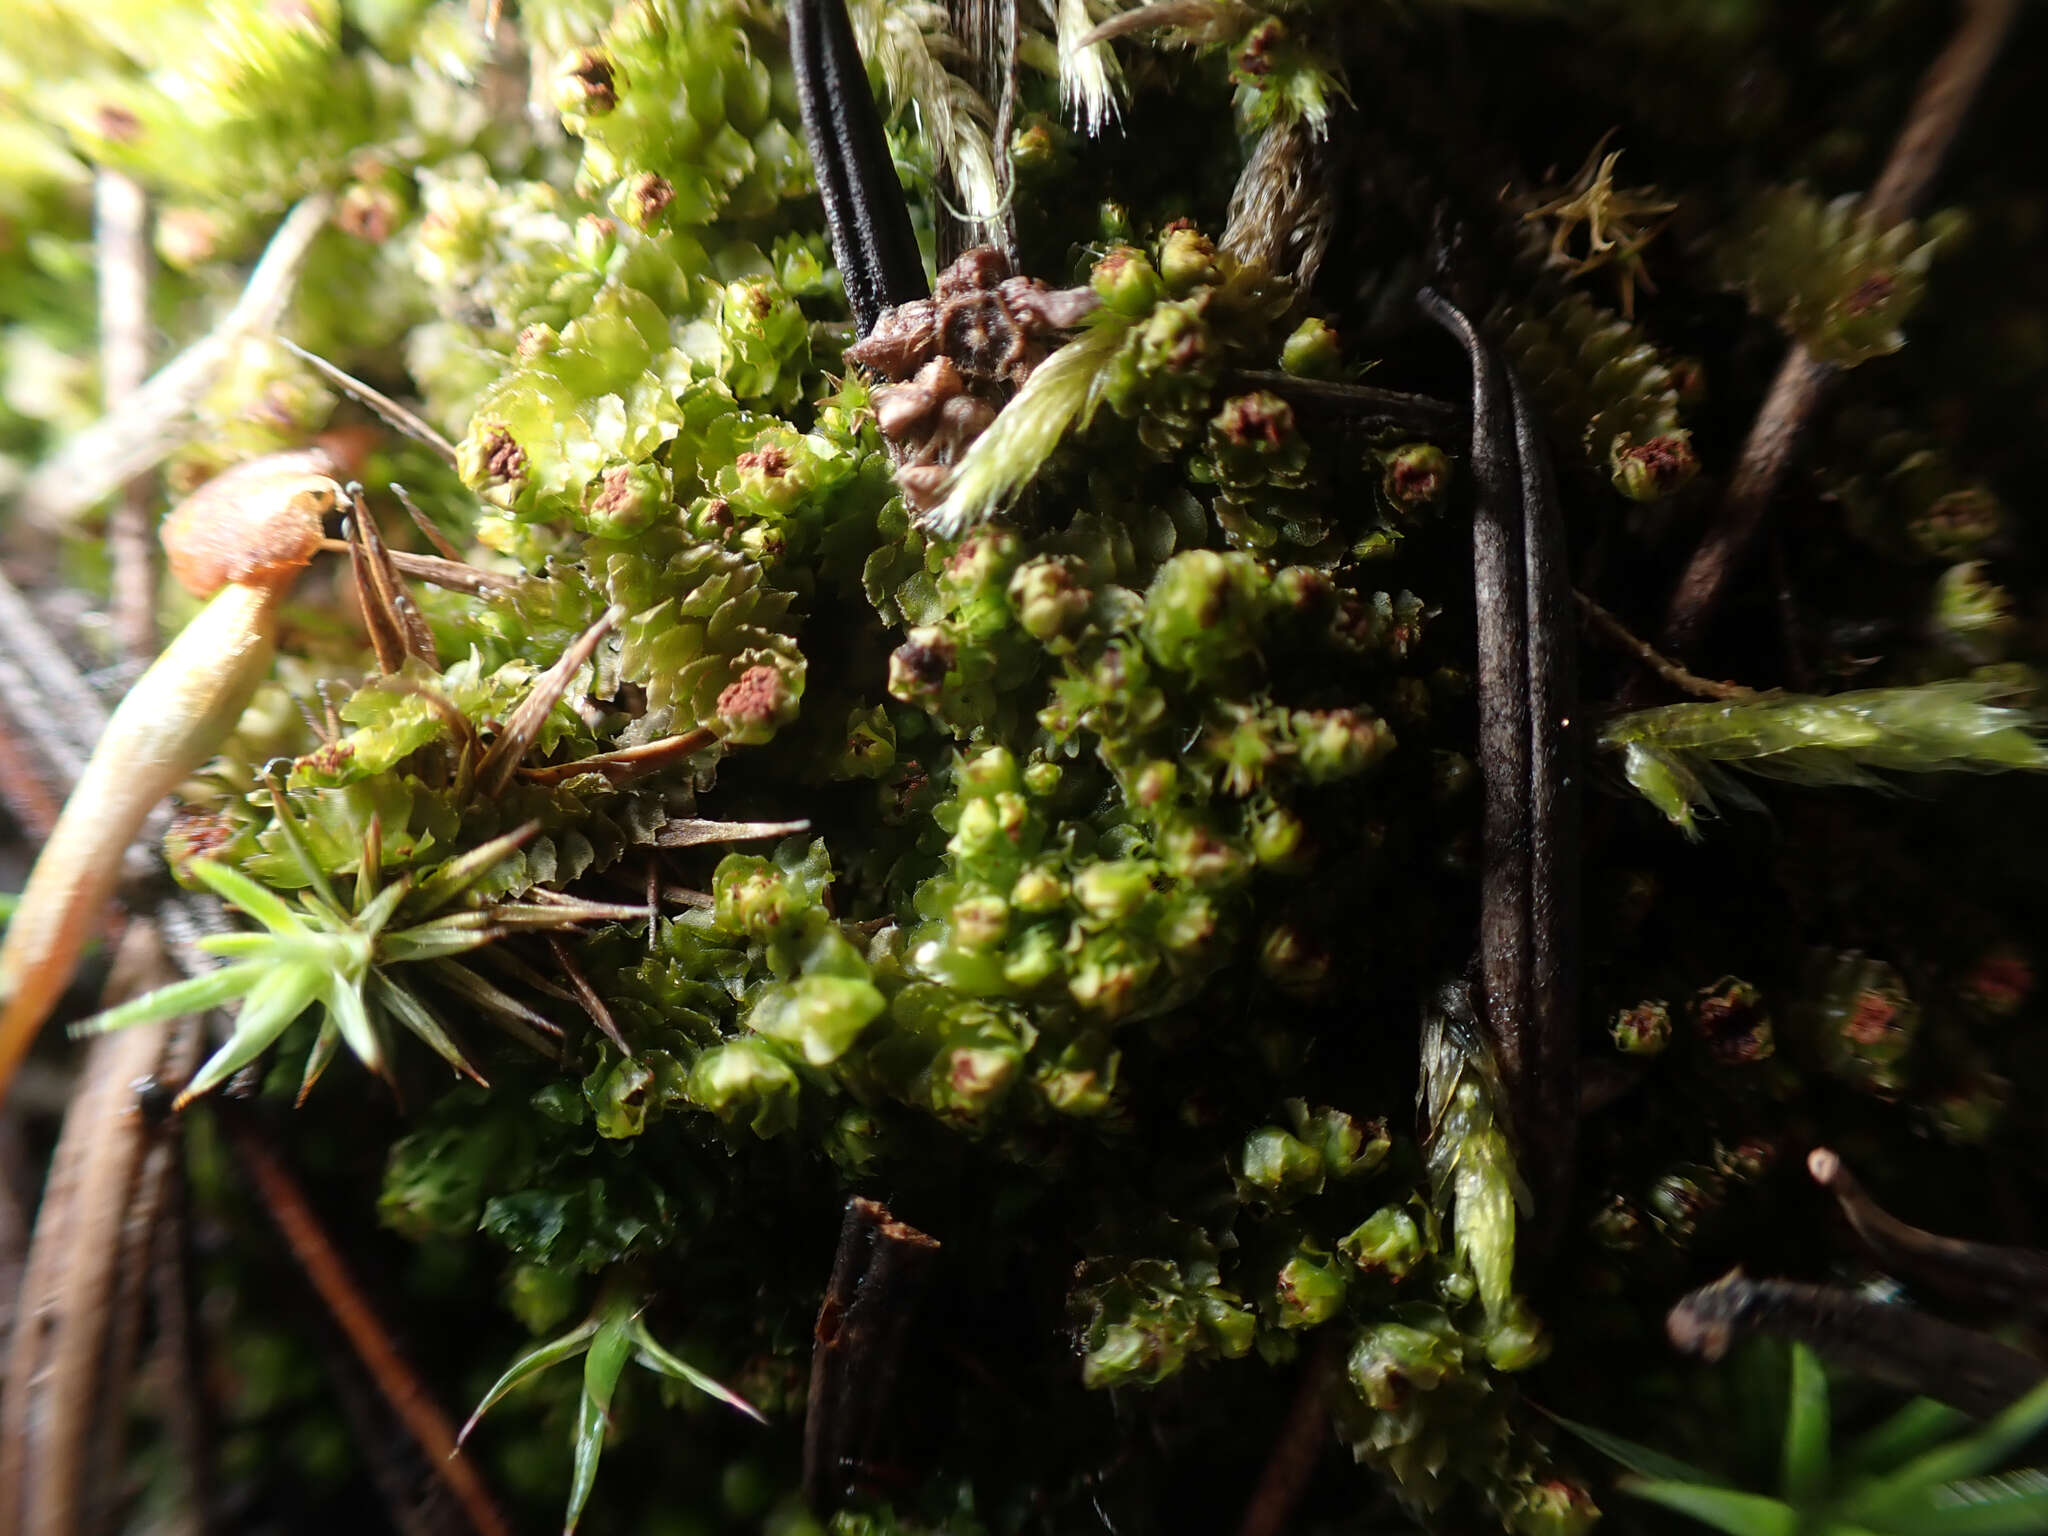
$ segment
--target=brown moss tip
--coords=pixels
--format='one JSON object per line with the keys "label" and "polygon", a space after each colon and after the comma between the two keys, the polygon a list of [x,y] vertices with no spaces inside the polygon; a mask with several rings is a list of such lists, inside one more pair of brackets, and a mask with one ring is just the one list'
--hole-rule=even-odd
{"label": "brown moss tip", "polygon": [[339,467],[325,450],[314,448],[267,455],[231,468],[203,484],[165,518],[160,535],[172,573],[193,594],[207,598],[228,584],[280,589],[289,585],[320,547],[323,517],[340,502]]}

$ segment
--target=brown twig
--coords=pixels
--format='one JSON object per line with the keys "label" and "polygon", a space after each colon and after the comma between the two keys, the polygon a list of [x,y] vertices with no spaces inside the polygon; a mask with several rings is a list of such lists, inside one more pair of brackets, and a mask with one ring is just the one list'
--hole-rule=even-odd
{"label": "brown twig", "polygon": [[[109,1345],[130,1213],[150,1135],[136,1104],[134,1083],[178,1068],[167,1056],[176,1039],[169,1026],[159,1023],[95,1039],[57,1146],[21,1291],[0,1406],[0,1536],[78,1536],[95,1501],[94,1483],[86,1474],[103,1417],[119,1401],[125,1385],[108,1377]],[[116,977],[147,984],[156,938],[151,924],[133,923],[116,959]]]}
{"label": "brown twig", "polygon": [[1900,1221],[1877,1204],[1833,1150],[1819,1147],[1808,1154],[1807,1167],[1816,1184],[1832,1193],[1853,1231],[1877,1262],[1904,1278],[1914,1280],[1961,1302],[2033,1309],[2048,1308],[2048,1251],[1975,1243],[1940,1236]]}
{"label": "brown twig", "polygon": [[446,535],[420,508],[404,486],[392,481],[387,488],[398,501],[421,533],[444,559],[461,565],[461,552]]}
{"label": "brown twig", "polygon": [[625,608],[615,605],[602,615],[569,646],[558,660],[536,679],[478,765],[475,779],[479,792],[489,798],[501,794],[578,671],[591,660],[601,642],[625,617]]}
{"label": "brown twig", "polygon": [[1237,1536],[1285,1536],[1329,1441],[1329,1415],[1326,1397],[1335,1376],[1339,1346],[1334,1334],[1326,1334],[1303,1365],[1293,1405],[1273,1445],[1258,1484],[1238,1526]]}
{"label": "brown twig", "polygon": [[164,1397],[159,1416],[165,1420],[186,1479],[186,1502],[197,1536],[207,1536],[219,1526],[213,1515],[214,1492],[212,1470],[214,1414],[204,1368],[203,1332],[194,1294],[190,1188],[181,1156],[174,1160],[157,1227],[152,1270],[152,1299],[157,1325],[156,1373]]}
{"label": "brown twig", "polygon": [[558,965],[569,982],[578,1002],[600,1030],[623,1057],[631,1058],[634,1054],[625,1041],[609,1009],[592,986],[563,939],[558,934],[547,934],[547,943]]}
{"label": "brown twig", "polygon": [[303,200],[283,219],[237,300],[214,328],[161,368],[116,411],[71,438],[27,479],[17,503],[18,513],[28,526],[57,533],[133,478],[153,468],[176,447],[188,417],[243,338],[269,332],[288,303],[313,242],[324,227],[334,204],[331,195],[321,192]]}
{"label": "brown twig", "polygon": [[599,773],[616,786],[676,764],[714,744],[716,738],[710,731],[699,729],[635,746],[601,753],[568,762],[518,770],[518,777],[528,783],[556,785],[580,774]]}
{"label": "brown twig", "polygon": [[390,1409],[418,1446],[427,1463],[460,1504],[472,1528],[482,1536],[511,1536],[511,1530],[470,1459],[457,1456],[453,1425],[399,1351],[390,1334],[350,1272],[278,1151],[247,1109],[223,1103],[218,1118],[266,1212],[284,1238],[298,1266],[334,1319]]}
{"label": "brown twig", "polygon": [[[1716,520],[1695,551],[1670,600],[1661,639],[1663,651],[1681,657],[1695,654],[1735,571],[1739,568],[1793,459],[1805,425],[1825,394],[1834,372],[1796,341],[1789,349],[1746,440]],[[2018,0],[1965,0],[1962,18],[1946,49],[1933,61],[1886,164],[1866,203],[1867,214],[1881,227],[1906,218],[1924,198],[2018,11]]]}
{"label": "brown twig", "polygon": [[[150,259],[147,196],[139,182],[121,172],[102,167],[94,180],[95,250],[98,273],[99,343],[104,407],[111,417],[145,384],[148,372]],[[106,538],[111,565],[110,602],[114,630],[130,660],[144,664],[156,654],[154,547],[149,479],[143,474],[123,484],[107,526]]]}
{"label": "brown twig", "polygon": [[1729,682],[1717,682],[1697,675],[1662,654],[1627,628],[1621,620],[1587,594],[1575,589],[1573,595],[1581,611],[1593,628],[1674,687],[1695,696],[1726,701],[1756,697],[1756,690]]}
{"label": "brown twig", "polygon": [[815,1326],[803,1455],[803,1489],[810,1506],[821,1511],[835,1504],[847,1485],[848,1474],[865,1464],[891,1418],[892,1400],[915,1316],[940,1246],[935,1239],[895,1219],[882,1204],[855,1196],[846,1207],[837,1253]]}
{"label": "brown twig", "polygon": [[458,463],[457,450],[447,438],[413,412],[325,359],[282,336],[277,336],[277,343],[310,366],[331,383],[372,410],[392,427],[431,449],[452,468]]}
{"label": "brown twig", "polygon": [[[516,579],[487,571],[460,561],[396,550],[387,550],[388,555],[393,565],[399,572],[447,589],[474,594],[506,589],[516,585]],[[351,552],[351,544],[344,539],[323,538],[319,547],[324,552],[347,554]]]}
{"label": "brown twig", "polygon": [[1667,1315],[1667,1334],[1675,1348],[1718,1360],[1737,1339],[1759,1332],[1798,1340],[1841,1368],[1905,1391],[1937,1399],[1977,1418],[1989,1418],[2034,1388],[2045,1378],[2040,1363],[1987,1335],[1936,1319],[1901,1304],[1872,1300],[1852,1290],[1777,1280],[1751,1280],[1738,1270],[1683,1297]]}

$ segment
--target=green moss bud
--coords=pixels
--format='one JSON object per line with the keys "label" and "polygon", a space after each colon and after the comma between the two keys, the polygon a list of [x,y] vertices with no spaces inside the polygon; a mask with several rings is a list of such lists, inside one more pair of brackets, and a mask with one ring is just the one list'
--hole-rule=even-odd
{"label": "green moss bud", "polygon": [[1326,1106],[1310,1109],[1302,1100],[1293,1100],[1289,1106],[1296,1134],[1321,1152],[1328,1175],[1342,1180],[1369,1174],[1383,1165],[1393,1144],[1384,1119],[1361,1120],[1344,1111]]}
{"label": "green moss bud", "polygon": [[615,465],[603,471],[586,486],[578,523],[584,531],[600,538],[624,540],[642,531],[672,508],[666,470],[652,462]]}
{"label": "green moss bud", "polygon": [[1313,997],[1327,984],[1331,961],[1328,951],[1294,924],[1282,922],[1271,925],[1262,936],[1258,958],[1259,972],[1284,992],[1297,997]]}
{"label": "green moss bud", "polygon": [[1312,1244],[1304,1244],[1282,1265],[1276,1278],[1275,1289],[1279,1326],[1291,1330],[1316,1327],[1334,1317],[1342,1309],[1347,1287],[1346,1275],[1330,1252]]}
{"label": "green moss bud", "polygon": [[1699,990],[1691,1002],[1689,1011],[1694,1028],[1714,1061],[1723,1066],[1747,1065],[1771,1058],[1775,1048],[1772,1022],[1759,988],[1729,975]]}
{"label": "green moss bud", "polygon": [[1022,778],[1024,786],[1028,793],[1039,798],[1050,796],[1059,788],[1064,776],[1063,770],[1058,764],[1042,760],[1030,762],[1023,771]]}
{"label": "green moss bud", "polygon": [[1034,1080],[1047,1105],[1057,1113],[1079,1118],[1090,1118],[1108,1114],[1114,1108],[1122,1055],[1097,1036],[1085,1036],[1066,1045],[1055,1059],[1039,1068]]}
{"label": "green moss bud", "polygon": [[882,779],[890,773],[896,762],[896,732],[885,707],[878,705],[867,711],[855,706],[848,716],[843,749],[832,770],[832,777],[843,779]]}
{"label": "green moss bud", "polygon": [[749,666],[717,696],[714,713],[717,726],[726,741],[738,745],[759,745],[768,742],[779,728],[795,719],[799,709],[800,691],[781,667],[766,663]]}
{"label": "green moss bud", "polygon": [[1277,807],[1254,818],[1250,826],[1252,852],[1260,867],[1275,872],[1285,872],[1298,868],[1303,861],[1306,830],[1301,818],[1290,809]]}
{"label": "green moss bud", "polygon": [[786,934],[817,905],[814,897],[797,882],[764,857],[735,854],[722,859],[713,874],[714,917],[719,927],[765,943]]}
{"label": "green moss bud", "polygon": [[1024,121],[1011,136],[1009,151],[1012,164],[1020,175],[1035,176],[1055,168],[1060,158],[1054,123],[1041,114],[1033,114]]}
{"label": "green moss bud", "polygon": [[1042,556],[1018,567],[1008,586],[1008,601],[1024,629],[1043,644],[1071,635],[1084,623],[1094,594],[1078,584],[1068,561]]}
{"label": "green moss bud", "polygon": [[1906,1062],[1920,1031],[1921,1012],[1895,967],[1854,952],[1817,954],[1809,964],[1791,1020],[1806,1053],[1837,1078],[1880,1099],[1896,1099],[1906,1086]]}
{"label": "green moss bud", "polygon": [[1424,1238],[1413,1217],[1400,1206],[1387,1206],[1376,1212],[1338,1242],[1338,1250],[1362,1272],[1369,1275],[1383,1275],[1397,1284],[1429,1256]]}
{"label": "green moss bud", "polygon": [[2006,520],[2002,502],[1992,490],[1979,485],[1970,485],[1941,494],[1907,520],[1906,535],[1912,546],[1924,556],[1937,559],[1953,559],[1974,554],[1999,533]]}
{"label": "green moss bud", "polygon": [[1504,1523],[1513,1536],[1589,1536],[1600,1521],[1602,1512],[1588,1490],[1577,1483],[1552,1478],[1521,1489],[1515,1503],[1504,1512]]}
{"label": "green moss bud", "polygon": [[1240,1188],[1256,1193],[1283,1209],[1303,1196],[1321,1191],[1326,1173],[1322,1151],[1278,1126],[1269,1126],[1251,1133],[1245,1140],[1240,1161]]}
{"label": "green moss bud", "polygon": [[1324,711],[1296,711],[1289,722],[1295,740],[1298,765],[1311,783],[1327,783],[1357,774],[1391,753],[1396,745],[1391,727],[1368,711],[1343,709]]}
{"label": "green moss bud", "polygon": [[1074,875],[1071,885],[1073,899],[1096,922],[1110,924],[1123,921],[1137,911],[1151,894],[1154,866],[1142,860],[1111,860],[1089,864]]}
{"label": "green moss bud", "polygon": [[928,626],[912,629],[905,641],[890,655],[888,689],[892,696],[907,703],[928,704],[936,701],[957,658],[957,647],[942,629]]}
{"label": "green moss bud", "polygon": [[598,1067],[584,1083],[584,1093],[592,1109],[594,1125],[600,1135],[609,1139],[627,1139],[638,1136],[645,1130],[654,1098],[655,1074],[647,1063],[630,1058],[622,1058]]}
{"label": "green moss bud", "polygon": [[1008,934],[1010,908],[1002,896],[991,894],[983,894],[964,898],[955,903],[951,913],[951,930],[954,941],[960,948],[972,951],[987,950],[1001,943]]}
{"label": "green moss bud", "polygon": [[773,1046],[762,1040],[744,1039],[713,1047],[698,1057],[688,1076],[686,1092],[691,1102],[729,1122],[744,1120],[758,1136],[769,1137],[796,1125],[800,1086],[793,1067]]}
{"label": "green moss bud", "polygon": [[1640,1056],[1653,1056],[1661,1053],[1669,1043],[1672,1028],[1669,1007],[1664,1001],[1652,999],[1618,1012],[1611,1028],[1611,1035],[1617,1048],[1625,1054]]}
{"label": "green moss bud", "polygon": [[1958,985],[1962,997],[1975,1008],[1994,1018],[2009,1018],[2017,1014],[2031,996],[2036,978],[2030,958],[2024,951],[2010,944],[1997,944],[1977,958]]}
{"label": "green moss bud", "polygon": [[1280,362],[1282,370],[1293,376],[1312,379],[1333,379],[1342,369],[1341,343],[1337,332],[1321,318],[1312,316],[1303,320],[1282,345]]}
{"label": "green moss bud", "polygon": [[1214,241],[1185,223],[1169,227],[1162,237],[1158,249],[1158,271],[1168,291],[1177,298],[1186,296],[1198,287],[1210,286],[1221,281]]}
{"label": "green moss bud", "polygon": [[1179,817],[1160,834],[1161,861],[1168,874],[1197,888],[1221,888],[1239,884],[1251,873],[1252,861],[1248,851],[1234,841],[1221,836],[1199,821]]}
{"label": "green moss bud", "polygon": [[504,423],[479,422],[474,424],[458,450],[458,471],[469,488],[494,506],[510,508],[526,484],[527,456]]}
{"label": "green moss bud", "polygon": [[1450,484],[1451,468],[1448,458],[1440,447],[1428,443],[1407,443],[1380,454],[1382,491],[1389,505],[1404,518],[1415,519],[1434,511],[1442,505]]}
{"label": "green moss bud", "polygon": [[1664,1174],[1652,1185],[1645,1203],[1646,1212],[1667,1240],[1681,1248],[1695,1241],[1703,1223],[1725,1206],[1727,1194],[1726,1180],[1716,1171],[1699,1165],[1690,1165]]}
{"label": "green moss bud", "polygon": [[1026,1057],[1016,1033],[1005,1024],[981,1018],[947,1045],[936,1064],[931,1092],[932,1109],[943,1118],[970,1125],[984,1121],[1000,1106],[1018,1080]]}
{"label": "green moss bud", "polygon": [[1144,253],[1128,245],[1120,245],[1111,249],[1092,269],[1090,283],[1106,308],[1116,313],[1133,319],[1148,313],[1164,295],[1164,287],[1159,272]]}
{"label": "green moss bud", "polygon": [[1042,925],[1028,930],[1012,943],[1004,955],[1002,973],[1004,979],[1011,987],[1024,991],[1033,990],[1060,975],[1065,965],[1063,935],[1057,928]]}
{"label": "green moss bud", "polygon": [[1149,811],[1170,804],[1176,795],[1179,783],[1179,772],[1176,764],[1162,759],[1145,762],[1131,778],[1128,794],[1133,806]]}
{"label": "green moss bud", "polygon": [[1169,952],[1184,958],[1198,957],[1217,936],[1222,926],[1216,903],[1206,896],[1190,892],[1179,892],[1165,899],[1154,932],[1157,942]]}
{"label": "green moss bud", "polygon": [[1041,914],[1057,910],[1065,904],[1068,894],[1067,883],[1061,877],[1056,867],[1049,865],[1036,865],[1026,869],[1016,880],[1010,892],[1010,904],[1016,910],[1030,914]]}
{"label": "green moss bud", "polygon": [[1144,943],[1113,930],[1085,940],[1068,970],[1068,992],[1077,1004],[1104,1019],[1121,1018],[1133,1009],[1159,965],[1158,953]]}
{"label": "green moss bud", "polygon": [[1385,1413],[1406,1407],[1415,1391],[1431,1391],[1463,1371],[1462,1353],[1447,1321],[1440,1332],[1386,1321],[1364,1329],[1347,1360],[1347,1376],[1368,1405]]}
{"label": "green moss bud", "polygon": [[886,1001],[872,983],[858,975],[812,974],[764,989],[745,1019],[750,1030],[797,1051],[810,1066],[828,1066],[846,1052],[873,1020],[885,1010]]}
{"label": "green moss bud", "polygon": [[1257,1333],[1257,1320],[1254,1311],[1220,1288],[1210,1287],[1199,1294],[1196,1305],[1202,1328],[1218,1354],[1227,1359],[1241,1358],[1252,1349]]}
{"label": "green moss bud", "polygon": [[1669,495],[1697,476],[1700,465],[1688,431],[1681,430],[1655,436],[1639,444],[1631,441],[1627,434],[1616,435],[1610,453],[1610,467],[1613,483],[1624,495],[1637,502],[1652,502]]}
{"label": "green moss bud", "polygon": [[1987,665],[2002,660],[2018,627],[2010,596],[2002,587],[1986,578],[1984,563],[1973,560],[1952,566],[1935,582],[1932,620],[1937,633],[1951,651],[1973,665]]}
{"label": "green moss bud", "polygon": [[1215,681],[1234,663],[1256,652],[1268,583],[1258,563],[1250,555],[1193,549],[1176,555],[1161,568],[1147,592],[1139,634],[1147,650],[1161,665]]}
{"label": "green moss bud", "polygon": [[608,210],[623,223],[642,234],[660,229],[666,223],[666,214],[675,200],[675,188],[665,177],[650,171],[631,176],[620,182],[607,200]]}
{"label": "green moss bud", "polygon": [[614,61],[602,48],[582,48],[566,56],[557,71],[553,85],[553,101],[558,112],[567,120],[571,132],[578,132],[578,120],[607,115],[618,105],[618,80]]}
{"label": "green moss bud", "polygon": [[1516,1372],[1529,1369],[1549,1356],[1552,1339],[1540,1320],[1520,1296],[1511,1298],[1498,1317],[1489,1324],[1482,1340],[1488,1363],[1499,1371]]}

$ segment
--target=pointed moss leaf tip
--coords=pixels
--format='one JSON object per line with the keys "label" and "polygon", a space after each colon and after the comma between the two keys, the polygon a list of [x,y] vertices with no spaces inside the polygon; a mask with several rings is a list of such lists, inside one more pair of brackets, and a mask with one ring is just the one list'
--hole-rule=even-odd
{"label": "pointed moss leaf tip", "polygon": [[954,540],[990,518],[1023,489],[1070,431],[1087,426],[1101,402],[1108,367],[1123,345],[1130,322],[1109,311],[1098,311],[1085,330],[1045,360],[970,450],[953,475],[945,500],[923,519],[925,528],[940,537]]}

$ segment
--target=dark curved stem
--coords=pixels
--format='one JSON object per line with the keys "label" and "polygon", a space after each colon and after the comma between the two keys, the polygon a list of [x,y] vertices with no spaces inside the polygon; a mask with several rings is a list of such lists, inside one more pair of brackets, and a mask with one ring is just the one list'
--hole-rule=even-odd
{"label": "dark curved stem", "polygon": [[1871,1300],[1851,1290],[1779,1280],[1752,1280],[1737,1271],[1682,1298],[1667,1316],[1667,1333],[1675,1348],[1718,1360],[1738,1338],[1766,1333],[1803,1342],[1828,1361],[1863,1377],[1946,1403],[1977,1418],[1989,1418],[2032,1390],[2044,1379],[2041,1364],[1989,1336],[1927,1316],[1901,1304]]}
{"label": "dark curved stem", "polygon": [[806,135],[836,257],[861,336],[870,334],[883,310],[929,295],[922,259],[843,0],[793,0],[788,9],[792,57]]}
{"label": "dark curved stem", "polygon": [[1503,1082],[1526,1176],[1537,1190],[1536,1250],[1542,1252],[1558,1228],[1571,1184],[1577,1121],[1576,972],[1579,767],[1571,593],[1555,490],[1540,429],[1512,376],[1464,313],[1431,289],[1419,295],[1423,308],[1464,346],[1472,365],[1471,465],[1478,492],[1473,538],[1478,640],[1479,759],[1485,794],[1479,966],[1486,1036]]}
{"label": "dark curved stem", "polygon": [[1931,1233],[1894,1217],[1875,1202],[1833,1150],[1819,1147],[1809,1154],[1806,1166],[1817,1184],[1834,1195],[1847,1222],[1870,1255],[1887,1270],[1961,1302],[2031,1309],[2048,1309],[2048,1251],[1968,1242]]}

